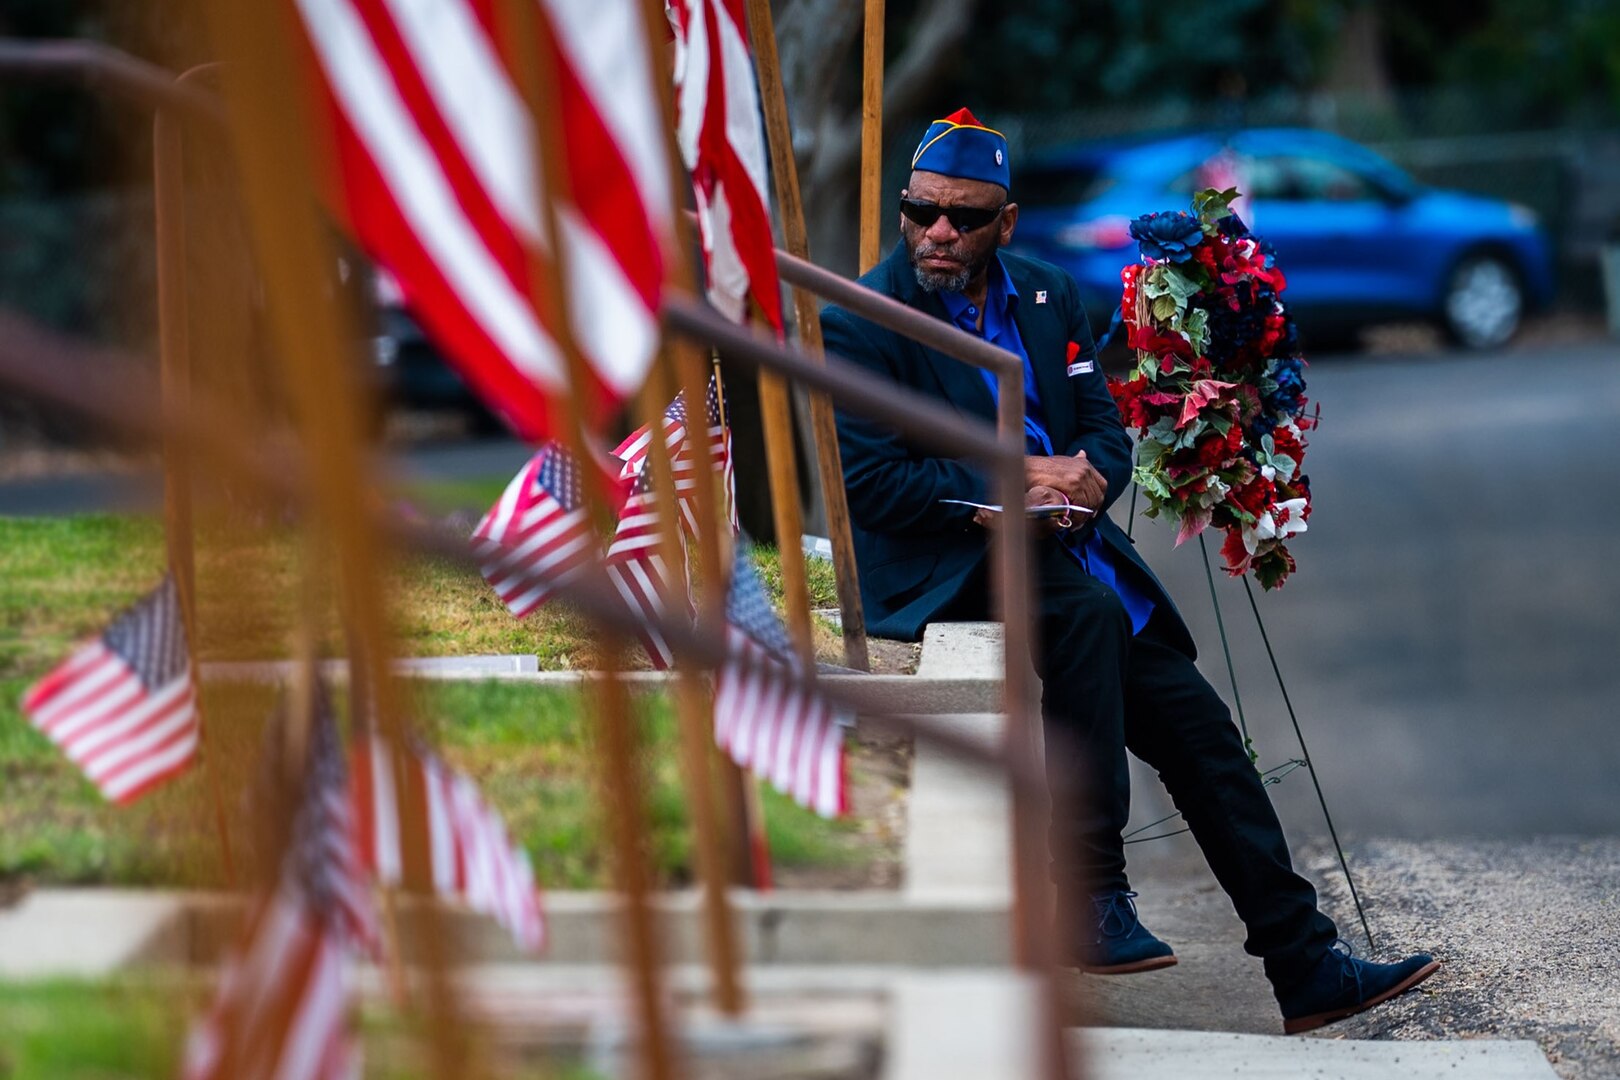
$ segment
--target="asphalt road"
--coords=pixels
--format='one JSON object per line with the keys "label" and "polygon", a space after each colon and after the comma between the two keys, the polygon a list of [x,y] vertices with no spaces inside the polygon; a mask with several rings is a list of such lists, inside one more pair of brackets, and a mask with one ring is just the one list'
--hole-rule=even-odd
{"label": "asphalt road", "polygon": [[[1309,532],[1292,545],[1300,568],[1283,589],[1257,599],[1339,829],[1348,836],[1526,836],[1549,833],[1620,834],[1620,502],[1614,487],[1620,468],[1620,347],[1595,344],[1476,357],[1455,354],[1325,358],[1308,369],[1309,394],[1324,410],[1306,459],[1315,501]],[[1297,755],[1296,743],[1241,584],[1220,577],[1216,582],[1251,731],[1265,766]],[[1138,544],[1176,599],[1202,648],[1201,668],[1231,701],[1207,580],[1196,543],[1175,550],[1169,528],[1144,520],[1136,528]],[[1323,824],[1307,774],[1297,771],[1272,791],[1292,835],[1319,833]],[[1139,817],[1161,804],[1145,791]]]}
{"label": "asphalt road", "polygon": [[[1620,518],[1620,347],[1600,344],[1529,347],[1489,357],[1448,354],[1323,357],[1308,369],[1311,396],[1324,410],[1306,462],[1316,500],[1310,531],[1293,545],[1301,568],[1283,590],[1259,596],[1260,607],[1340,830],[1349,836],[1524,836],[1547,833],[1620,834]],[[1251,733],[1266,765],[1298,755],[1291,730],[1240,583],[1217,580]],[[0,513],[57,513],[156,505],[156,478],[133,474],[0,483]],[[1229,697],[1204,569],[1195,544],[1173,551],[1169,529],[1144,519],[1135,530],[1142,549],[1176,598],[1204,651],[1202,667]],[[404,455],[404,470],[440,479],[509,474],[526,456],[518,443],[490,441],[421,447]],[[1292,835],[1303,837],[1323,828],[1307,774],[1296,772],[1273,791]],[[1157,812],[1163,801],[1145,784],[1138,800],[1138,819]]]}

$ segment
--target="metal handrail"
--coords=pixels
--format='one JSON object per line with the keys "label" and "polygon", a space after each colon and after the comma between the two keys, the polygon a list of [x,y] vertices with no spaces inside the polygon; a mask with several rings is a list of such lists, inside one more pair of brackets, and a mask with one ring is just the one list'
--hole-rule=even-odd
{"label": "metal handrail", "polygon": [[814,293],[871,321],[960,361],[1001,374],[1013,374],[1022,379],[1022,361],[1012,353],[943,321],[780,249],[775,249],[776,263],[783,280]]}
{"label": "metal handrail", "polygon": [[225,108],[217,96],[177,81],[174,75],[166,69],[100,43],[81,40],[29,40],[0,37],[0,76],[19,76],[44,81],[81,82],[92,90],[105,90],[155,111],[171,108],[218,125],[225,124]]}

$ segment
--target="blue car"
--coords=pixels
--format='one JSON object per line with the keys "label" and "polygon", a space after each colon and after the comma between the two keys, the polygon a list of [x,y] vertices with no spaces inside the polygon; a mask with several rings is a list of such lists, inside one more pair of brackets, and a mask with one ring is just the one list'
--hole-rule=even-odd
{"label": "blue car", "polygon": [[1330,133],[1296,129],[1255,129],[1099,142],[1048,152],[1014,174],[1014,196],[1021,210],[1012,248],[1058,264],[1076,276],[1093,326],[1100,333],[1119,304],[1121,267],[1138,256],[1127,229],[1132,218],[1151,211],[1189,207],[1191,193],[1206,186],[1237,186],[1246,197],[1237,207],[1256,232],[1272,243],[1289,285],[1284,296],[1306,335],[1321,341],[1339,339],[1369,323],[1417,318],[1434,320],[1454,342],[1471,349],[1495,348],[1513,338],[1526,314],[1551,302],[1553,283],[1548,243],[1531,210],[1499,200],[1426,187],[1374,152]]}

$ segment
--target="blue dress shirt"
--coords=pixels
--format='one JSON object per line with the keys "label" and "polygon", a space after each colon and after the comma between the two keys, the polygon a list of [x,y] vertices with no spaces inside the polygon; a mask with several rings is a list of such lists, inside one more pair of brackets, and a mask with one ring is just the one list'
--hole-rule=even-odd
{"label": "blue dress shirt", "polygon": [[[963,293],[943,290],[939,293],[955,326],[1021,357],[1024,370],[1026,450],[1031,456],[1056,456],[1045,425],[1044,414],[1030,358],[1025,348],[1014,317],[1020,298],[998,255],[989,268],[982,331],[978,324],[980,311]],[[1083,570],[1118,594],[1130,618],[1134,633],[1139,633],[1146,625],[1154,607],[1153,602],[1126,577],[1121,576],[1105,543],[1094,529],[1085,531],[1085,541],[1077,539],[1078,530],[1059,532],[1058,537]],[[993,399],[999,398],[996,375],[987,369],[980,369]]]}

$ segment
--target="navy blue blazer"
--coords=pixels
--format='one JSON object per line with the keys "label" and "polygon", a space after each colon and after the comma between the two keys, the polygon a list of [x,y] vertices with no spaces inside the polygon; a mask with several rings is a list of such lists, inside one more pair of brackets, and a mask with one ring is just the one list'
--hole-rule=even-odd
{"label": "navy blue blazer", "polygon": [[[958,596],[988,552],[988,531],[974,524],[972,508],[941,504],[945,497],[994,503],[986,472],[972,460],[933,456],[911,446],[890,428],[840,409],[837,424],[867,627],[877,636],[917,641],[924,626]],[[1067,456],[1084,449],[1090,462],[1107,478],[1110,505],[1130,483],[1133,449],[1096,359],[1096,348],[1072,277],[1062,269],[1034,259],[1004,253],[1000,256],[1019,295],[1015,319],[1033,369],[1054,450]],[[945,402],[963,415],[995,423],[995,402],[980,371],[831,304],[821,311],[826,350],[911,390]],[[1171,623],[1174,642],[1191,657],[1196,649],[1172,602],[1123,531],[1102,513],[1094,526],[1115,555],[1121,573],[1133,573]],[[903,243],[860,280],[861,284],[932,316],[949,321],[942,300],[918,286]],[[1067,345],[1076,343],[1081,374],[1068,375]]]}

